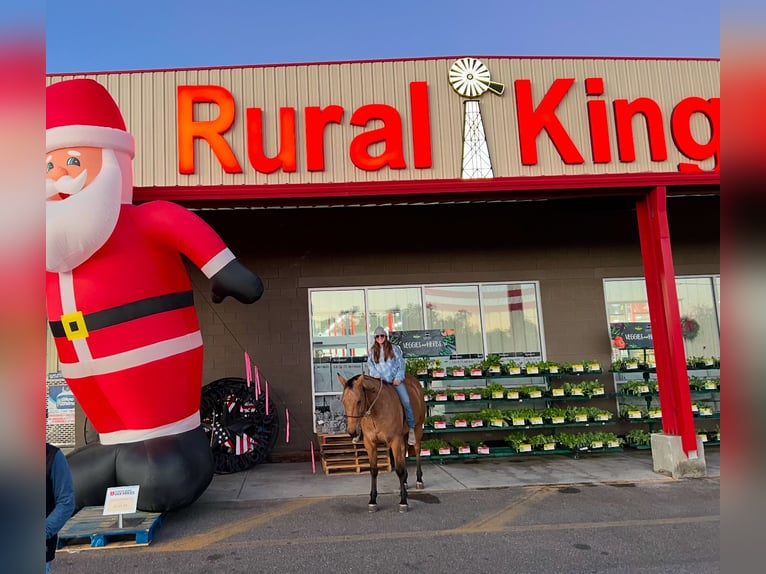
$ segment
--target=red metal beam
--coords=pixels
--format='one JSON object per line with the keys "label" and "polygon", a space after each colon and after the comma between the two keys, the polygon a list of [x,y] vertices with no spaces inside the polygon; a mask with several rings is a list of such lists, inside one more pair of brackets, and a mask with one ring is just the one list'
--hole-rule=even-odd
{"label": "red metal beam", "polygon": [[682,334],[666,206],[666,190],[663,185],[652,189],[637,201],[638,222],[656,363],[657,376],[662,410],[663,433],[671,435],[680,435],[683,449],[686,455],[698,449],[691,405],[691,399]]}

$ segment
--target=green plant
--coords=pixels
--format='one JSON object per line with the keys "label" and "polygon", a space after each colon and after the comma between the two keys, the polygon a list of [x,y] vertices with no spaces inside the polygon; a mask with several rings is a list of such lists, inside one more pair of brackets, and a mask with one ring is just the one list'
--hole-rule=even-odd
{"label": "green plant", "polygon": [[641,418],[646,417],[647,414],[645,409],[635,405],[620,405],[620,416],[624,418],[629,418],[629,412],[637,411],[641,413]]}
{"label": "green plant", "polygon": [[567,422],[577,422],[578,415],[584,415],[587,421],[588,413],[588,407],[568,407],[566,410],[566,416]]}
{"label": "green plant", "polygon": [[425,418],[424,425],[427,426],[434,426],[435,421],[436,422],[446,422],[447,419],[446,419],[445,415],[433,415]]}
{"label": "green plant", "polygon": [[492,392],[505,392],[505,387],[499,383],[495,382],[492,382],[482,389],[482,396],[485,398],[492,398]]}
{"label": "green plant", "polygon": [[541,394],[547,390],[543,387],[534,385],[526,385],[518,388],[518,390],[522,395],[527,397],[531,397],[532,393],[536,391],[540,392]]}
{"label": "green plant", "polygon": [[505,419],[505,414],[503,410],[492,408],[484,408],[478,413],[478,417],[482,419],[487,426],[493,426],[491,421],[502,421],[500,426],[509,426]]}
{"label": "green plant", "polygon": [[433,359],[429,360],[429,365],[428,367],[430,371],[437,371],[442,370],[441,361],[441,359],[436,358],[438,359]]}
{"label": "green plant", "polygon": [[500,356],[496,354],[488,354],[484,361],[482,361],[481,366],[482,370],[485,372],[489,371],[491,366],[492,367],[502,368],[502,360]]}
{"label": "green plant", "polygon": [[[593,359],[587,359],[582,361],[582,363],[586,371],[590,371],[592,370],[596,371],[600,369],[600,362],[597,361]],[[597,365],[599,369],[594,368],[596,367]]]}
{"label": "green plant", "polygon": [[631,446],[651,446],[651,434],[647,431],[640,429],[635,429],[626,434],[625,441]]}
{"label": "green plant", "polygon": [[449,443],[447,441],[439,439],[430,439],[421,441],[421,449],[429,449],[433,452],[436,451],[440,448],[449,447]]}
{"label": "green plant", "polygon": [[427,372],[429,365],[429,359],[426,357],[416,357],[405,359],[405,372],[416,376],[419,373]]}
{"label": "green plant", "polygon": [[536,434],[528,438],[530,443],[534,447],[540,449],[546,444],[556,444],[557,440],[553,435],[540,434]]}
{"label": "green plant", "polygon": [[521,444],[530,444],[529,440],[524,432],[513,432],[509,434],[504,437],[504,441],[517,451]]}
{"label": "green plant", "polygon": [[501,364],[502,370],[507,373],[509,373],[511,368],[520,368],[521,366],[518,362],[512,359],[511,359],[506,362]]}
{"label": "green plant", "polygon": [[565,417],[565,419],[567,415],[567,411],[565,408],[555,407],[551,407],[543,409],[542,414],[543,418],[550,421],[555,417]]}
{"label": "green plant", "polygon": [[656,393],[658,388],[656,381],[651,380],[647,381],[639,380],[631,380],[633,381],[628,381],[620,385],[620,394],[638,396],[646,393],[648,388],[648,393]]}
{"label": "green plant", "polygon": [[596,421],[600,417],[607,416],[610,420],[612,417],[612,412],[602,409],[595,407],[585,407],[587,413],[590,420]]}

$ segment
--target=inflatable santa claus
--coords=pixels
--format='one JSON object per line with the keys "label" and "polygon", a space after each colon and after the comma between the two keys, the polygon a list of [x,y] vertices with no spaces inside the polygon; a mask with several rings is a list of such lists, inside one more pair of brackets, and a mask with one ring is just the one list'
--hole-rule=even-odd
{"label": "inflatable santa claus", "polygon": [[214,303],[231,296],[244,303],[255,303],[264,292],[260,278],[240,263],[215,232],[201,218],[177,204],[161,201],[132,205],[132,161],[135,146],[116,103],[101,83],[86,78],[53,83],[46,90],[46,222],[47,312],[64,377],[100,439],[75,450],[68,457],[74,483],[77,507],[103,504],[107,487],[139,484],[138,509],[163,513],[193,503],[211,482],[214,469],[209,440],[200,424],[203,347],[190,281],[181,255],[186,257],[210,279]]}

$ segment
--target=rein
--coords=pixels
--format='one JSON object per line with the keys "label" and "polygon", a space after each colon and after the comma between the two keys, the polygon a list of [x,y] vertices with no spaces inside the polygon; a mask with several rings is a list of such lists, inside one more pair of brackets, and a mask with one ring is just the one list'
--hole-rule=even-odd
{"label": "rein", "polygon": [[[367,409],[364,414],[360,415],[346,415],[350,418],[363,418],[371,415],[371,411],[381,394],[383,382],[382,379],[379,379],[379,386],[378,391],[374,399]],[[362,389],[363,394],[365,389]],[[366,392],[365,395],[366,398]]]}

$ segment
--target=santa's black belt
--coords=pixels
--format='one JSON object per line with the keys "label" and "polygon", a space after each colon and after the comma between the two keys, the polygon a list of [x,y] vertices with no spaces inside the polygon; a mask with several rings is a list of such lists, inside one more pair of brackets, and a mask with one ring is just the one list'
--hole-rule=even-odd
{"label": "santa's black belt", "polygon": [[62,315],[60,321],[49,321],[52,334],[56,337],[65,337],[70,340],[88,337],[89,332],[155,314],[191,306],[193,305],[193,291],[187,291],[156,296],[144,299],[107,309],[87,314],[77,311]]}

